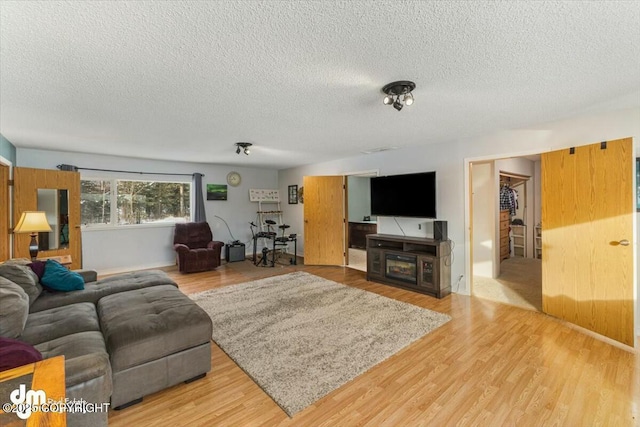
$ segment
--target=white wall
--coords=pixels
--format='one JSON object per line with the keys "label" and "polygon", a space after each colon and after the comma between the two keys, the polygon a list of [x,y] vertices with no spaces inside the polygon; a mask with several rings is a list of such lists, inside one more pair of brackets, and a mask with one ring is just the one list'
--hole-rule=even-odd
{"label": "white wall", "polygon": [[[204,174],[203,184],[226,184],[226,175],[233,170],[238,171],[243,178],[239,187],[228,187],[228,201],[207,201],[205,196],[206,215],[215,239],[226,243],[235,239],[245,242],[247,254],[252,252],[249,222],[256,220],[257,203],[249,202],[249,188],[277,188],[277,170],[220,165],[146,160],[132,158],[17,148],[17,166],[47,169],[56,169],[57,164],[68,164],[86,168],[107,169],[162,173],[181,173],[190,174],[197,172]],[[109,229],[101,228],[82,228],[83,268],[95,269],[101,274],[171,265],[175,264],[175,253],[172,248],[174,226],[141,225]],[[80,170],[81,178],[104,178],[143,179],[185,182],[191,182],[191,176],[169,176],[114,173]],[[232,237],[224,222],[214,216],[216,215],[224,219],[231,229]]]}

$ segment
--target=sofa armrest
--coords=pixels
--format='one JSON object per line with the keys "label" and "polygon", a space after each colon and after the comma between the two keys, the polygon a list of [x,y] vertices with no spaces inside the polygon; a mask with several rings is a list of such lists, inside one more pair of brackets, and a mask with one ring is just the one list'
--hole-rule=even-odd
{"label": "sofa armrest", "polygon": [[174,244],[174,246],[173,247],[176,252],[181,253],[189,252],[190,250],[190,249],[187,245],[181,244]]}
{"label": "sofa armrest", "polygon": [[78,270],[72,270],[75,272],[81,275],[85,283],[93,282],[97,281],[97,271],[93,270],[89,270],[82,269]]}
{"label": "sofa armrest", "polygon": [[210,249],[222,249],[223,246],[224,248],[224,243],[220,241],[212,241],[208,243],[207,248]]}

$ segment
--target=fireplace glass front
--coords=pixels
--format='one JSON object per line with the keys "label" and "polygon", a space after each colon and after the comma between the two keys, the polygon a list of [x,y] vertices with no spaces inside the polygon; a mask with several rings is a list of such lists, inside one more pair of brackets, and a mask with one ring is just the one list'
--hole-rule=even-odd
{"label": "fireplace glass front", "polygon": [[409,256],[392,254],[386,253],[386,268],[385,275],[386,277],[404,281],[410,283],[417,284],[417,264],[415,256]]}

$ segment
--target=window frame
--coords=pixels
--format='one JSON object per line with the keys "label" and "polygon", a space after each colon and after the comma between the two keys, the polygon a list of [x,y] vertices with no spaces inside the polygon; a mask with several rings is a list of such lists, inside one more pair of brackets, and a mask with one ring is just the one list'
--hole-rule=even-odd
{"label": "window frame", "polygon": [[[193,184],[191,180],[181,180],[171,179],[167,180],[155,179],[133,179],[126,177],[112,177],[89,176],[80,178],[81,186],[83,181],[109,181],[111,189],[109,193],[110,205],[110,222],[107,224],[88,224],[82,223],[82,215],[80,215],[81,226],[81,230],[86,231],[97,231],[140,228],[157,228],[174,227],[176,223],[180,223],[193,221],[193,213],[194,199]],[[189,219],[182,221],[163,221],[135,224],[118,224],[118,195],[117,190],[119,181],[136,181],[143,182],[164,183],[189,184]],[[79,199],[82,201],[82,192]]]}

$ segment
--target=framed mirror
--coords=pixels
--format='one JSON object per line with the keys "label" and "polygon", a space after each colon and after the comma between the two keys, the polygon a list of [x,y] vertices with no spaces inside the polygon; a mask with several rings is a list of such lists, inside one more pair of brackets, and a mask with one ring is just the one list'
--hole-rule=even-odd
{"label": "framed mirror", "polygon": [[60,249],[69,247],[69,214],[68,189],[37,189],[37,210],[46,212],[46,216],[52,231],[39,233],[38,240],[39,251]]}

